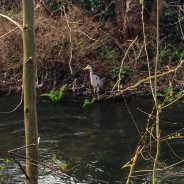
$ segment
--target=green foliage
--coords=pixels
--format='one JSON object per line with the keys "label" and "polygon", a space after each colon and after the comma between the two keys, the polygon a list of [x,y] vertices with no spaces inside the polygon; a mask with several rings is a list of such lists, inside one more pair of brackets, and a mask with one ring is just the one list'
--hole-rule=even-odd
{"label": "green foliage", "polygon": [[62,100],[64,93],[65,90],[67,86],[67,84],[63,85],[59,90],[52,90],[48,93],[41,94],[40,96],[47,97],[48,97],[51,102],[56,103],[60,102]]}
{"label": "green foliage", "polygon": [[69,164],[63,163],[58,163],[57,165],[60,170],[62,171],[66,171],[66,169],[68,165]]}
{"label": "green foliage", "polygon": [[84,10],[87,14],[89,14],[96,15],[96,19],[97,17],[98,19],[102,17],[103,14],[103,20],[104,18],[109,19],[113,19],[115,17],[114,14],[114,5],[111,0],[103,1],[105,0],[73,0],[74,3],[79,4],[80,4],[80,5]]}
{"label": "green foliage", "polygon": [[52,14],[52,16],[57,16],[61,14],[61,6],[66,6],[64,7],[68,9],[69,6],[68,5],[67,0],[46,0],[46,3],[47,7]]}
{"label": "green foliage", "polygon": [[177,62],[182,59],[184,58],[184,52],[183,50],[179,51],[181,50],[174,50],[169,48],[165,48],[160,54],[160,55],[162,62],[166,62],[164,61],[168,62],[169,60],[173,62]]}
{"label": "green foliage", "polygon": [[152,129],[150,130],[151,134],[153,134],[154,130],[154,126],[150,128]]}
{"label": "green foliage", "polygon": [[102,61],[103,60],[111,62],[119,60],[120,56],[120,52],[113,43],[110,42],[108,43],[102,47],[98,50],[98,53]]}
{"label": "green foliage", "polygon": [[[112,79],[116,79],[118,77],[119,73],[119,67],[115,67],[112,72]],[[121,80],[127,77],[128,75],[128,71],[126,67],[124,67],[121,72],[120,77],[121,75]]]}
{"label": "green foliage", "polygon": [[176,61],[177,61],[184,58],[184,51],[179,51],[177,50],[173,52],[172,57],[173,55],[173,60]]}
{"label": "green foliage", "polygon": [[168,57],[172,54],[170,54],[171,50],[168,48],[166,48],[162,50],[160,54],[160,58],[161,56],[162,60],[166,60],[170,58]]}
{"label": "green foliage", "polygon": [[168,139],[174,139],[179,138],[183,138],[180,133],[177,133],[173,135],[168,137]]}
{"label": "green foliage", "polygon": [[52,162],[56,162],[56,160],[57,158],[55,153],[53,153],[52,156]]}
{"label": "green foliage", "polygon": [[3,171],[5,167],[4,166],[0,166],[0,182],[3,182],[4,181],[3,172]]}
{"label": "green foliage", "polygon": [[83,106],[84,108],[88,108],[92,106],[93,104],[92,100],[86,99],[85,100]]}
{"label": "green foliage", "polygon": [[170,87],[166,88],[165,87],[164,91],[160,92],[157,93],[157,96],[160,97],[164,97],[166,102],[171,102],[175,100],[175,97],[173,95],[173,89]]}
{"label": "green foliage", "polygon": [[8,164],[11,163],[11,160],[7,158],[4,160],[4,163]]}
{"label": "green foliage", "polygon": [[160,92],[157,93],[157,96],[160,97],[164,98],[164,101],[170,103],[174,101],[179,98],[182,94],[182,91],[175,93],[174,92],[172,87],[167,87],[169,88],[165,88],[164,91]]}
{"label": "green foliage", "polygon": [[[163,14],[162,15],[160,21],[160,33],[161,39],[164,38],[164,40],[169,42],[170,43],[175,44],[182,43],[182,33],[181,28],[183,31],[184,27],[184,26],[182,18],[184,14],[184,12],[182,11],[180,12],[174,5],[178,6],[181,2],[173,0],[166,0],[166,1]],[[170,6],[171,3],[174,6]]]}
{"label": "green foliage", "polygon": [[4,171],[6,166],[10,164],[12,161],[9,159],[7,158],[3,160],[4,164],[5,165],[0,166],[0,183],[13,184],[13,182],[8,173],[8,176],[6,173],[6,175],[2,172]]}
{"label": "green foliage", "polygon": [[171,89],[169,88],[165,88],[164,91],[158,92],[157,95],[159,97],[166,97],[164,96],[168,95],[168,93],[171,93]]}
{"label": "green foliage", "polygon": [[68,165],[69,164],[58,162],[60,163],[55,162],[57,161],[57,156],[54,152],[52,155],[52,161],[53,163],[57,163],[57,167],[58,167],[60,171],[66,171],[66,169]]}
{"label": "green foliage", "polygon": [[0,166],[0,171],[4,170],[5,167],[4,166]]}

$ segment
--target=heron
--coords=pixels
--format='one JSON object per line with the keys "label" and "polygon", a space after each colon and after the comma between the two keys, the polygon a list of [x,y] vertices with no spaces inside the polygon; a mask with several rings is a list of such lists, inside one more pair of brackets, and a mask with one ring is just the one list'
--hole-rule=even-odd
{"label": "heron", "polygon": [[94,95],[96,92],[99,98],[99,93],[101,88],[102,90],[105,81],[105,77],[101,79],[100,78],[98,75],[93,74],[93,70],[91,66],[89,65],[84,68],[82,69],[85,70],[89,70],[90,72],[90,82],[93,87]]}

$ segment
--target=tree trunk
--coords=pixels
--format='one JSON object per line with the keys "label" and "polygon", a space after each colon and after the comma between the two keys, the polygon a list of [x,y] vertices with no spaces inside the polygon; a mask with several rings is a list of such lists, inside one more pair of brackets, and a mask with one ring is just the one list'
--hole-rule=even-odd
{"label": "tree trunk", "polygon": [[[24,102],[24,120],[25,130],[26,152],[26,171],[27,175],[25,183],[28,184],[37,184],[38,182],[38,167],[32,160],[38,160],[38,134],[37,121],[36,98],[35,81],[36,73],[35,50],[35,35],[34,30],[35,32],[34,23],[34,4],[33,0],[22,0],[23,8],[23,47],[24,51],[23,72],[23,80]],[[32,144],[34,145],[32,146],[28,146]],[[31,159],[30,161],[29,158]]]}
{"label": "tree trunk", "polygon": [[141,5],[139,0],[126,0],[126,4],[125,9],[126,9],[124,18],[123,31],[124,35],[127,37],[135,37],[142,33],[142,29],[141,14]]}
{"label": "tree trunk", "polygon": [[[157,15],[157,11],[156,0],[154,0],[154,2],[152,4],[150,13],[149,24],[154,26],[155,27],[156,27]],[[159,0],[159,17],[160,17],[163,11],[164,7],[164,0]]]}
{"label": "tree trunk", "polygon": [[[141,12],[142,6],[140,2],[140,0],[113,0],[115,8],[116,21],[117,25],[118,32],[121,33],[121,37],[125,38],[123,39],[134,38],[137,36],[143,35],[142,34],[142,27]],[[145,22],[147,25],[147,27],[155,27],[156,23],[156,1],[146,1],[144,0],[143,3],[144,3],[145,11],[144,13],[145,17]],[[161,16],[164,6],[164,0],[160,0],[159,3],[159,15]]]}
{"label": "tree trunk", "polygon": [[119,30],[117,30],[119,34],[119,36],[122,36],[123,34],[122,35],[123,31],[123,27],[125,12],[125,1],[123,0],[124,1],[120,0],[113,0],[115,7],[115,13],[116,17],[117,29]]}
{"label": "tree trunk", "polygon": [[141,5],[139,0],[114,0],[115,10],[116,19],[117,25],[119,32],[121,32],[124,38],[132,37],[137,36],[140,32],[142,27],[141,22]]}

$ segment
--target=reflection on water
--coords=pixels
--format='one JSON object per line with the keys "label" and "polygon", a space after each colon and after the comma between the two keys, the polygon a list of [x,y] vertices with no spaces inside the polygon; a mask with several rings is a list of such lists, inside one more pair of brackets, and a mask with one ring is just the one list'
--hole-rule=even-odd
{"label": "reflection on water", "polygon": [[[66,102],[54,105],[52,104],[38,103],[38,116],[39,136],[41,137],[40,148],[40,161],[49,165],[53,165],[52,160],[53,154],[56,154],[58,161],[67,163],[69,168],[74,167],[80,163],[80,165],[66,174],[56,175],[48,169],[40,169],[40,174],[39,183],[47,184],[68,183],[94,184],[97,183],[125,183],[128,170],[121,170],[122,165],[126,163],[132,156],[139,140],[139,136],[135,126],[123,102],[115,103],[107,103],[95,104],[92,108],[88,109],[82,108],[83,101],[75,101],[71,99]],[[22,108],[12,114],[0,114],[0,163],[3,164],[3,158],[9,157],[7,151],[24,145],[24,130]],[[164,135],[174,129],[181,129],[183,121],[182,116],[184,105],[179,105],[165,111],[162,119],[166,122],[175,122],[173,123],[166,123],[162,125]],[[144,131],[146,123],[147,116],[136,109],[140,107],[143,111],[150,112],[152,101],[148,99],[133,99],[128,105],[135,119],[140,131]],[[0,111],[6,111],[10,110],[18,104],[18,98],[11,97],[0,98]],[[168,184],[175,183],[184,182],[184,178],[182,174],[184,170],[183,164],[180,167],[169,171],[174,174],[168,180],[163,182]],[[9,166],[8,170],[15,183],[23,183],[24,177],[17,165],[13,163]],[[182,156],[184,149],[182,140],[178,140],[176,145],[176,141],[171,144],[178,155]],[[162,156],[163,164],[169,164],[168,155],[174,157],[172,152],[164,152],[164,149],[168,149],[167,145],[163,144]],[[149,183],[149,177],[134,182],[143,184],[146,179]],[[143,168],[151,169],[150,164]],[[136,167],[141,168],[141,163]],[[162,172],[159,176],[162,177]]]}

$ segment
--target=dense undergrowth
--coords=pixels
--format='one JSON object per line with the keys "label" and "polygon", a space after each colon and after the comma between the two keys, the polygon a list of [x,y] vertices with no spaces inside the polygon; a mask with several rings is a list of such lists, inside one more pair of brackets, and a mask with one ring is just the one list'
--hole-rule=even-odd
{"label": "dense undergrowth", "polygon": [[[100,76],[106,76],[106,89],[112,89],[118,77],[121,62],[133,38],[122,41],[117,33],[117,29],[115,21],[112,17],[114,16],[113,11],[113,7],[109,6],[110,10],[106,11],[106,15],[101,14],[99,19],[99,6],[94,5],[98,11],[90,12],[85,3],[83,7],[66,1],[62,1],[58,4],[54,1],[45,1],[45,4],[37,4],[35,7],[35,20],[36,26],[35,30],[36,38],[36,54],[38,83],[42,83],[41,91],[48,91],[52,89],[58,89],[64,84],[70,84],[76,79],[79,86],[83,83],[88,83],[89,79],[88,73],[82,71],[82,68],[89,64],[91,64],[95,72]],[[8,21],[0,17],[0,23],[1,27],[0,32],[0,89],[8,93],[20,92],[22,84],[22,40],[21,31]],[[183,19],[184,13],[174,6],[167,5],[161,18],[161,34],[160,51],[159,74],[176,66],[184,56],[183,45]],[[148,71],[146,57],[144,50],[143,40],[143,36],[139,35],[136,43],[132,46],[127,55],[121,73],[121,87],[125,88],[134,84],[140,80],[148,76]],[[173,93],[183,90],[183,82],[184,78],[183,71],[183,66],[174,74],[159,78],[158,89],[161,95],[172,86]],[[1,4],[1,12],[2,12],[21,24],[22,21],[20,0],[18,4]],[[150,69],[154,68],[154,64],[156,48],[155,43],[155,30],[147,28],[146,31],[148,41],[147,46],[150,63]],[[144,83],[136,89],[138,92],[150,94],[149,84]]]}

